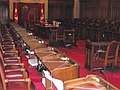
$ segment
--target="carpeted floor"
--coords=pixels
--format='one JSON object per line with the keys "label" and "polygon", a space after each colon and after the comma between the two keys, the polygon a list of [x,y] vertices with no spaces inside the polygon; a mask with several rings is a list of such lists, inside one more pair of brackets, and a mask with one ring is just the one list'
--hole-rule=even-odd
{"label": "carpeted floor", "polygon": [[26,68],[29,73],[29,76],[32,81],[35,85],[37,90],[45,90],[45,89],[42,83],[42,76],[40,75],[39,74],[35,68],[36,67],[31,67],[28,65],[28,61],[25,55],[23,54],[21,54],[22,60],[22,61],[25,65]]}

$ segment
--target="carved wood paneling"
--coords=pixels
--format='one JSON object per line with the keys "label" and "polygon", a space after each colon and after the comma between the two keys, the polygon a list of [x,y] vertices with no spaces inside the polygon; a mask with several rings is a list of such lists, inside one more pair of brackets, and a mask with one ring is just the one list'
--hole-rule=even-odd
{"label": "carved wood paneling", "polygon": [[71,20],[73,17],[73,7],[74,3],[73,0],[49,0],[48,9],[48,14],[49,12],[48,16],[48,20],[52,21],[55,20],[60,20],[64,21]]}
{"label": "carved wood paneling", "polygon": [[9,1],[7,0],[0,0],[0,21],[3,20],[8,20],[9,16],[9,12],[8,14],[9,11],[8,9],[9,7]]}
{"label": "carved wood paneling", "polygon": [[102,18],[110,20],[115,20],[120,19],[120,0],[80,0],[80,18],[86,18],[86,17],[95,19],[98,18]]}

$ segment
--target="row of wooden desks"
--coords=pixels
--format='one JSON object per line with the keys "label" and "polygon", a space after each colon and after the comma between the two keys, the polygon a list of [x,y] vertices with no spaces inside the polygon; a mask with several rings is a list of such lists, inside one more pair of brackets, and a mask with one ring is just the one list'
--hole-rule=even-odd
{"label": "row of wooden desks", "polygon": [[[25,44],[27,44],[30,48],[30,50],[33,50],[37,56],[47,68],[50,72],[52,77],[63,81],[64,82],[68,80],[74,79],[79,77],[79,67],[80,67],[78,63],[75,62],[75,61],[63,54],[55,48],[51,47],[47,47],[45,43],[39,43],[39,40],[41,39],[34,37],[36,36],[29,35],[28,32],[27,32],[21,28],[17,29],[19,28],[15,28],[15,29],[19,34],[22,38]],[[45,79],[46,90],[48,90],[51,86],[51,82],[49,80]],[[42,74],[43,76],[44,78],[44,74]]]}

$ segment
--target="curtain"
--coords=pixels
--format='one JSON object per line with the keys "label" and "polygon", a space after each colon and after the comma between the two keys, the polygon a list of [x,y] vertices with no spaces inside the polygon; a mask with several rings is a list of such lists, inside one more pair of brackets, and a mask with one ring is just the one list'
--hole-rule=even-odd
{"label": "curtain", "polygon": [[40,6],[40,20],[43,21],[44,21],[45,17],[44,12],[44,3],[41,3]]}
{"label": "curtain", "polygon": [[8,10],[9,3],[7,2],[2,1],[0,0],[0,21],[4,21],[5,19],[5,21],[9,19]]}
{"label": "curtain", "polygon": [[42,22],[45,18],[44,11],[44,3],[25,3],[19,2],[21,3],[14,3],[14,12],[13,10],[14,14],[13,12],[14,16],[13,14],[14,18],[14,21],[22,26],[25,26],[23,25],[27,22],[33,22],[34,24],[34,22],[42,20]]}
{"label": "curtain", "polygon": [[13,15],[14,14],[13,16],[15,17],[13,17],[15,22],[18,23],[18,4],[16,3],[12,4],[14,5],[14,10],[12,11],[14,11]]}

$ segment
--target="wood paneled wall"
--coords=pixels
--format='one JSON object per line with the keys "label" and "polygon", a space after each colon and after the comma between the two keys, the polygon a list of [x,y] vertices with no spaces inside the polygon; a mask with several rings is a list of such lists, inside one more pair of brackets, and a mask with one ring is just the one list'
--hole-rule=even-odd
{"label": "wood paneled wall", "polygon": [[8,12],[10,12],[8,10],[9,6],[8,8],[9,4],[9,1],[5,0],[0,0],[0,21],[3,20],[8,20],[9,16]]}
{"label": "wood paneled wall", "polygon": [[96,19],[102,19],[100,18],[104,19],[102,18],[109,20],[115,20],[120,19],[120,0],[80,0],[80,18],[87,18],[85,17]]}
{"label": "wood paneled wall", "polygon": [[49,0],[48,9],[48,14],[49,12],[48,16],[48,20],[52,21],[55,20],[62,20],[67,21],[72,19],[73,18],[73,14],[74,0]]}

